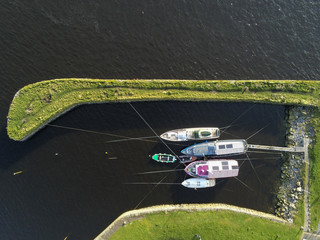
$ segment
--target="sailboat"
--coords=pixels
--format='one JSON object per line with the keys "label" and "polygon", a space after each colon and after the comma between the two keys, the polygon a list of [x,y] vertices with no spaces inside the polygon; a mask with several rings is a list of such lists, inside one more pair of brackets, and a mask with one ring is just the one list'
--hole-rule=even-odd
{"label": "sailboat", "polygon": [[248,147],[247,144],[246,140],[242,139],[236,139],[232,140],[224,140],[208,141],[190,146],[182,150],[181,153],[185,155],[196,156],[200,157],[205,156],[212,155],[210,156],[217,155],[229,155],[242,154],[246,152]]}
{"label": "sailboat", "polygon": [[161,138],[168,141],[175,141],[180,142],[192,140],[206,140],[215,139],[219,137],[220,136],[220,132],[219,128],[215,127],[197,127],[195,128],[188,128],[176,129],[168,131],[160,135]]}

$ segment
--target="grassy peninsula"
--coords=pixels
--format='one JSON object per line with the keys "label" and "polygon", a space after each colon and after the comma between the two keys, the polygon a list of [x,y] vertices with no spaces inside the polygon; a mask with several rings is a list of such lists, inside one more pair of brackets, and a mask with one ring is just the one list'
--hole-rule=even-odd
{"label": "grassy peninsula", "polygon": [[319,102],[319,94],[320,84],[315,81],[256,81],[252,80],[240,81],[208,81],[204,80],[200,81],[190,80],[109,80],[87,79],[56,79],[54,80],[44,81],[26,86],[17,92],[9,109],[7,131],[10,138],[19,141],[26,139],[46,124],[63,113],[80,104],[93,103],[131,101],[172,100],[195,101],[236,101],[259,102],[282,104],[305,105],[317,106]]}
{"label": "grassy peninsula", "polygon": [[[9,109],[7,131],[10,138],[17,141],[22,141],[31,136],[48,123],[74,107],[82,104],[93,103],[136,101],[174,100],[183,101],[234,101],[255,102],[288,105],[299,105],[314,106],[317,110],[312,124],[316,133],[320,132],[320,113],[319,109],[320,91],[320,81],[266,80],[243,80],[239,81],[225,80],[217,81],[205,80],[112,80],[86,79],[54,79],[33,84],[26,86],[17,92]],[[173,237],[172,232],[179,232],[179,239],[193,239],[191,234],[197,234],[198,230],[205,234],[203,238],[209,239],[212,234],[223,234],[220,236],[226,236],[230,229],[234,229],[234,239],[299,239],[301,234],[300,228],[303,224],[303,201],[292,225],[284,225],[280,223],[271,223],[267,220],[246,216],[237,213],[221,212],[214,212],[216,214],[191,212],[184,213],[176,212],[164,216],[161,214],[149,215],[143,220],[135,222],[119,231],[119,238],[117,232],[112,239],[127,239],[126,230],[136,231],[138,235],[135,239],[160,239]],[[311,229],[315,230],[319,221],[320,211],[320,135],[316,134],[313,146],[310,150],[310,197]],[[169,222],[179,223],[175,228],[165,222],[169,216]],[[200,220],[194,219],[202,219],[207,232],[203,230]],[[152,237],[144,238],[145,234],[152,234]],[[245,223],[242,228],[236,228],[237,224],[241,225]],[[187,235],[183,235],[181,228],[185,230]],[[164,220],[164,224],[155,224]]]}

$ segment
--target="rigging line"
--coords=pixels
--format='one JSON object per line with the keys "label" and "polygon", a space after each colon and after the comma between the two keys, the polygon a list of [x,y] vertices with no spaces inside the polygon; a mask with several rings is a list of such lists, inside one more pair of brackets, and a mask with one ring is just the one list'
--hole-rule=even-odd
{"label": "rigging line", "polygon": [[[46,124],[49,126],[59,128],[74,130],[79,131],[91,133],[103,135],[118,137],[129,139],[133,138],[131,137],[125,136],[114,134],[102,132],[100,132],[88,130],[77,128],[63,126],[51,124]],[[136,140],[147,141],[153,141],[151,140],[146,140],[138,139]]]}
{"label": "rigging line", "polygon": [[123,184],[136,185],[161,185],[159,184],[164,185],[181,185],[181,183],[167,183],[151,182],[127,182],[129,183],[125,183]]}
{"label": "rigging line", "polygon": [[232,136],[240,139],[242,138],[238,136],[225,131],[224,132],[224,133]]}
{"label": "rigging line", "polygon": [[253,189],[252,189],[246,184],[236,177],[233,177],[237,180],[249,189],[249,190],[254,191]]}
{"label": "rigging line", "polygon": [[[120,139],[116,140],[104,141],[104,143],[109,143],[120,142],[125,141],[136,140],[140,140],[150,138],[156,138],[156,136],[150,136],[148,137],[140,137],[130,138]],[[150,142],[159,142],[157,141],[147,140]]]}
{"label": "rigging line", "polygon": [[132,108],[140,117],[153,132],[161,141],[171,152],[172,153],[179,159],[179,158],[173,151],[164,141],[154,130],[142,116],[130,102],[128,102],[129,104]]}
{"label": "rigging line", "polygon": [[246,141],[257,134],[258,133],[270,125],[270,123],[267,124],[267,125],[257,131],[246,139]]}
{"label": "rigging line", "polygon": [[140,205],[152,192],[158,185],[161,185],[159,184],[163,182],[162,181],[168,176],[164,176],[158,183],[154,185],[154,186],[142,199],[135,207],[134,209],[137,209]]}
{"label": "rigging line", "polygon": [[[161,179],[158,183],[158,184],[155,185],[143,198],[136,206],[134,209],[136,209],[151,193],[158,185],[161,185],[159,184],[163,182],[162,181],[171,173],[169,173]],[[173,169],[175,169],[181,165],[179,164]]]}
{"label": "rigging line", "polygon": [[239,167],[239,171],[240,169],[244,163],[244,160]]}
{"label": "rigging line", "polygon": [[169,170],[156,171],[142,172],[138,173],[134,173],[134,175],[141,175],[146,174],[157,173],[170,172],[177,171],[181,171],[185,169],[171,169]]}
{"label": "rigging line", "polygon": [[[228,128],[232,125],[226,125],[228,126],[220,127],[220,131],[222,129]],[[241,124],[235,124],[232,126],[243,125]]]}
{"label": "rigging line", "polygon": [[[110,143],[121,142],[133,140],[138,140],[148,142],[158,143],[160,141],[152,140],[143,140],[146,138],[157,138],[157,136],[148,136],[150,137],[145,137],[133,138],[129,138],[116,140],[104,141],[104,143]],[[187,147],[188,145],[179,144],[175,143],[171,143],[169,144],[178,146]]]}
{"label": "rigging line", "polygon": [[[241,114],[234,120],[230,123],[226,129],[227,129],[231,127],[233,123],[239,119],[244,115],[255,106],[257,105],[253,104],[252,106]],[[222,133],[226,132],[224,131],[226,130],[222,131]]]}
{"label": "rigging line", "polygon": [[247,152],[246,155],[253,170],[260,183],[261,185],[262,183],[253,165],[248,155],[247,156]]}

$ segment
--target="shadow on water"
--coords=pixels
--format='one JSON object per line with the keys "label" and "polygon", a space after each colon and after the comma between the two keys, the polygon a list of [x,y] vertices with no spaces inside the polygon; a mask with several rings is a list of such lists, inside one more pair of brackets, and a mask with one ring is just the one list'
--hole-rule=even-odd
{"label": "shadow on water", "polygon": [[1,152],[2,150],[1,156],[3,156],[1,159],[0,163],[0,167],[1,169],[5,169],[9,168],[20,160],[24,157],[29,155],[31,152],[36,151],[39,147],[45,143],[46,142],[39,139],[33,138],[32,138],[27,141],[21,142],[14,141],[9,139],[6,128],[7,127],[3,127],[0,132]]}

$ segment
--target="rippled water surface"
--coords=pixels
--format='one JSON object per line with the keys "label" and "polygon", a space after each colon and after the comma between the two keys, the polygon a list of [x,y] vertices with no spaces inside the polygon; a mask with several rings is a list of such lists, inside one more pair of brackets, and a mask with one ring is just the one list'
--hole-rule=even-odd
{"label": "rippled water surface", "polygon": [[[157,182],[167,175],[163,182],[179,184],[185,177],[182,171],[167,174],[133,175],[137,172],[172,169],[173,167],[152,162],[148,155],[161,151],[167,151],[166,147],[154,138],[144,141],[109,142],[120,138],[92,132],[102,132],[133,137],[152,136],[152,132],[127,103],[82,106],[56,120],[53,124],[88,130],[93,133],[53,127],[47,127],[25,142],[13,142],[6,136],[6,117],[10,103],[16,91],[25,85],[47,79],[71,77],[101,78],[202,79],[319,79],[319,3],[314,1],[248,1],[244,2],[222,1],[95,1],[84,0],[67,2],[31,0],[27,1],[5,0],[0,2],[0,79],[1,83],[0,122],[0,239],[64,239],[68,234],[70,239],[92,239],[121,213],[132,208],[167,203],[224,202],[272,213],[273,200],[279,174],[280,159],[271,154],[249,153],[255,171],[248,161],[241,160],[239,180],[233,179],[222,181],[215,188],[195,191],[176,185],[161,185],[152,190],[155,185],[129,185],[123,183],[134,182]],[[220,138],[247,138],[263,127],[268,126],[247,141],[254,143],[279,145],[283,146],[285,138],[285,108],[281,106],[200,102],[194,103],[172,102],[133,103],[133,104],[158,134],[173,128],[197,126],[214,126],[223,127],[235,122]],[[176,153],[185,146],[169,145]],[[24,170],[22,174],[14,176],[13,172]]]}

